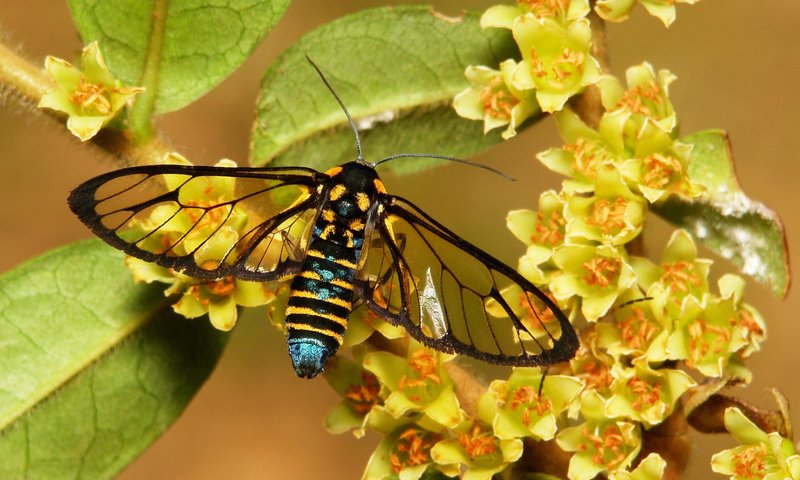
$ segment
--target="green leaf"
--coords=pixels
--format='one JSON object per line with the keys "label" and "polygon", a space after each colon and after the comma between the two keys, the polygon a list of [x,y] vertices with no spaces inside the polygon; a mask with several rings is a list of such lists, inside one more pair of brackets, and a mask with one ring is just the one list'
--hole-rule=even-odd
{"label": "green leaf", "polygon": [[681,142],[694,145],[689,172],[692,181],[707,188],[707,194],[693,201],[673,195],[663,203],[654,207],[655,211],[670,222],[691,232],[710,249],[730,261],[743,273],[752,277],[771,290],[776,297],[784,298],[788,290],[790,279],[787,248],[783,226],[777,214],[763,204],[750,199],[742,192],[735,175],[729,140],[725,132],[717,130],[706,130],[681,138]]}
{"label": "green leaf", "polygon": [[69,0],[69,5],[76,25],[84,42],[98,41],[110,70],[127,85],[144,86],[150,102],[154,102],[155,112],[163,113],[179,109],[203,95],[223,80],[244,62],[282,16],[291,0],[246,0],[230,1],[208,0]]}
{"label": "green leaf", "polygon": [[[467,157],[501,141],[498,129],[483,136],[483,123],[457,117],[451,105],[454,95],[469,86],[464,75],[465,66],[482,64],[495,68],[506,58],[520,58],[510,31],[503,29],[480,29],[478,15],[470,13],[456,19],[445,17],[428,7],[388,7],[363,11],[334,21],[306,35],[279,57],[265,74],[257,107],[257,121],[253,130],[251,160],[254,165],[302,165],[322,170],[356,158],[356,150],[352,132],[341,109],[306,59],[306,54],[319,66],[352,114],[362,133],[365,157],[372,161],[397,153],[421,152]],[[429,159],[406,159],[392,164],[399,171],[413,171],[435,163]]]}
{"label": "green leaf", "polygon": [[173,314],[161,286],[136,285],[123,263],[123,254],[96,240],[70,245],[48,253],[0,276],[0,385],[0,478],[109,478],[124,468],[176,419],[210,373],[222,351],[227,336],[213,329],[207,321],[190,321]]}

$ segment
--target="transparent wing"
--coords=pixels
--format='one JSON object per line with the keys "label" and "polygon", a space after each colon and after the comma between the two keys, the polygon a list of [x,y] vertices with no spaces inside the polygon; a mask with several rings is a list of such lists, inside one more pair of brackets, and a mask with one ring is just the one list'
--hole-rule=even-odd
{"label": "transparent wing", "polygon": [[305,246],[320,203],[319,185],[328,177],[311,169],[295,168],[238,168],[168,165],[155,165],[123,169],[96,177],[77,187],[69,196],[69,207],[93,232],[108,243],[132,256],[206,280],[232,276],[248,280],[271,281],[296,272],[305,255]]}
{"label": "transparent wing", "polygon": [[578,348],[577,336],[567,318],[547,295],[511,268],[457,236],[409,202],[397,197],[387,196],[373,212],[369,237],[360,267],[356,290],[364,303],[372,310],[392,323],[405,327],[414,338],[434,349],[468,355],[495,364],[522,366],[546,366],[570,360]]}

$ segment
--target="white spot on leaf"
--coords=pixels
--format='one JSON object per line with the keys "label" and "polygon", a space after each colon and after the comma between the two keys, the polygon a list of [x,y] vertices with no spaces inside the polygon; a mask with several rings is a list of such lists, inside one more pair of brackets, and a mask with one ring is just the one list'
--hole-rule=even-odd
{"label": "white spot on leaf", "polygon": [[355,119],[356,126],[359,131],[368,130],[374,128],[376,124],[383,123],[388,123],[396,119],[398,113],[394,110],[387,110],[373,115],[357,119]]}

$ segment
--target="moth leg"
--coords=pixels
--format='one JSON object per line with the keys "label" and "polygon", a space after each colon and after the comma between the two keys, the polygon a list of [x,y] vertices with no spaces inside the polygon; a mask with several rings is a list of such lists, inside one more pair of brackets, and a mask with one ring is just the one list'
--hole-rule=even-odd
{"label": "moth leg", "polygon": [[547,376],[549,370],[549,366],[547,366],[541,368],[542,372],[542,375],[538,389],[538,395],[541,396],[542,394],[544,383]]}

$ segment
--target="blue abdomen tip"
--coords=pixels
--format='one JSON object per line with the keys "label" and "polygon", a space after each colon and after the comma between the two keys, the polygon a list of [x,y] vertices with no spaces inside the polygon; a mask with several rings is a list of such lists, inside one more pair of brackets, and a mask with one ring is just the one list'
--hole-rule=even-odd
{"label": "blue abdomen tip", "polygon": [[289,341],[289,353],[296,373],[299,377],[306,378],[313,378],[323,372],[326,361],[333,352],[321,342],[311,339],[305,338],[292,341]]}

